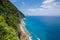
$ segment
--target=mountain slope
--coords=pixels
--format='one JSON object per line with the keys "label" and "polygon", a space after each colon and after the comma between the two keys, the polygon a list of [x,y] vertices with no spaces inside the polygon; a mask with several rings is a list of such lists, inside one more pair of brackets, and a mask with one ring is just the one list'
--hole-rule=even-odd
{"label": "mountain slope", "polygon": [[18,29],[20,22],[25,16],[21,13],[23,12],[21,12],[8,0],[0,0],[0,40],[19,40],[20,34],[21,31],[19,30]]}

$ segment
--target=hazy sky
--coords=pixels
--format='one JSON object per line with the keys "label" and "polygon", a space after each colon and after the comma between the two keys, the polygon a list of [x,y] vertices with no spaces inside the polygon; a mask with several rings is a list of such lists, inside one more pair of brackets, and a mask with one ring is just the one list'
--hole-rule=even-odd
{"label": "hazy sky", "polygon": [[24,15],[37,16],[60,16],[60,0],[10,0],[21,12],[22,10],[22,13],[26,14]]}

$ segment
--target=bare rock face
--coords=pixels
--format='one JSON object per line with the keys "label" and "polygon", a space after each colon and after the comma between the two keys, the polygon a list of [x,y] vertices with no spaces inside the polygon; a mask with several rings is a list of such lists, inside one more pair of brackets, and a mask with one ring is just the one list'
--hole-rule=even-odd
{"label": "bare rock face", "polygon": [[20,37],[21,37],[21,40],[29,40],[28,34],[26,34],[22,33]]}
{"label": "bare rock face", "polygon": [[29,37],[29,35],[26,29],[25,30],[25,25],[22,19],[20,25],[21,35],[20,36],[20,40],[30,40]]}

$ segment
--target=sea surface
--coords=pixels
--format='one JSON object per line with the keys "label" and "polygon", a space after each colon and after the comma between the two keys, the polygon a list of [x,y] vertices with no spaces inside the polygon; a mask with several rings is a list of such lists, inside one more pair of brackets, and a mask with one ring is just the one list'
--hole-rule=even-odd
{"label": "sea surface", "polygon": [[25,21],[24,19],[26,28],[32,37],[33,40],[60,40],[60,16],[26,16],[26,17]]}

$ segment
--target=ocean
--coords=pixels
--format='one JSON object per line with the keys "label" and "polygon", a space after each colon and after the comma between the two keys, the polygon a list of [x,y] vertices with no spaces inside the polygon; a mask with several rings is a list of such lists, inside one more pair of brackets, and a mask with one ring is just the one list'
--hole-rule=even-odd
{"label": "ocean", "polygon": [[60,40],[60,16],[26,16],[26,19],[24,20],[26,29],[27,29],[30,34],[31,37],[32,35],[32,39],[35,40]]}

